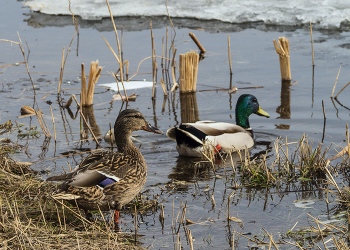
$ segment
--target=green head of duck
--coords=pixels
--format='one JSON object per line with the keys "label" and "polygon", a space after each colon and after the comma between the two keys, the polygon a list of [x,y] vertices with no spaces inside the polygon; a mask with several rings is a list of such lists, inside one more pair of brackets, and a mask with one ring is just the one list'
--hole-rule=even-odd
{"label": "green head of duck", "polygon": [[249,121],[249,116],[254,113],[258,115],[267,117],[268,118],[271,116],[261,108],[256,97],[250,94],[243,94],[238,98],[235,111],[236,120],[236,124],[246,129],[250,128]]}

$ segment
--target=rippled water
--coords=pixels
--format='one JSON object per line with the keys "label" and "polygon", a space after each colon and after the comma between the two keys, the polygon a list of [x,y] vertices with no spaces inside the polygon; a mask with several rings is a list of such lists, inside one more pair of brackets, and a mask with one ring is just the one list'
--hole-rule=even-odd
{"label": "rippled water", "polygon": [[[348,41],[350,33],[345,31],[314,31],[315,68],[313,72],[309,30],[294,27],[242,26],[224,24],[216,26],[219,22],[208,22],[186,19],[186,27],[177,26],[175,44],[179,54],[197,49],[188,36],[188,32],[194,32],[207,51],[207,57],[199,63],[198,82],[198,92],[188,97],[197,105],[199,119],[234,122],[234,107],[239,94],[250,93],[257,97],[262,108],[272,116],[268,119],[252,115],[250,121],[256,135],[257,145],[251,152],[251,156],[266,152],[270,159],[274,158],[273,142],[277,137],[288,138],[288,142],[295,142],[306,133],[316,145],[323,137],[326,147],[333,142],[345,147],[345,127],[349,117],[348,89],[339,95],[338,102],[333,103],[330,97],[339,68],[341,67],[335,94],[350,80]],[[178,239],[171,229],[173,208],[175,219],[181,203],[187,201],[186,218],[201,224],[188,225],[195,240],[195,248],[230,249],[233,229],[249,236],[261,235],[261,226],[278,238],[298,223],[297,227],[307,226],[307,211],[325,220],[332,219],[335,203],[326,204],[323,191],[311,183],[301,181],[292,185],[267,189],[243,188],[237,190],[231,201],[230,215],[242,219],[244,226],[226,220],[228,212],[228,196],[233,190],[231,163],[227,162],[213,173],[211,165],[205,164],[198,168],[192,159],[178,157],[174,142],[162,136],[144,132],[134,132],[142,142],[141,149],[148,165],[148,178],[144,189],[152,200],[155,196],[164,204],[165,222],[163,228],[158,218],[160,212],[139,218],[138,232],[143,235],[141,241],[152,249],[173,248]],[[12,9],[0,17],[3,39],[18,41],[17,31],[30,48],[29,66],[36,88],[37,101],[52,134],[53,130],[49,105],[51,104],[56,124],[57,142],[44,140],[43,135],[36,139],[29,136],[18,140],[16,131],[1,136],[28,146],[27,151],[14,155],[17,160],[34,162],[33,168],[47,171],[51,174],[58,174],[68,170],[67,161],[71,165],[78,163],[86,154],[66,157],[61,155],[67,151],[95,149],[97,144],[91,139],[80,144],[80,119],[75,105],[69,110],[61,108],[57,102],[57,89],[63,46],[67,49],[74,33],[74,27],[68,23],[70,18],[53,17],[37,13],[29,14],[28,10],[19,8],[21,3],[5,3]],[[85,22],[86,26],[80,26],[79,41],[74,40],[65,67],[62,97],[67,100],[71,94],[79,94],[80,82],[80,63],[88,65],[90,61],[98,59],[103,71],[98,83],[108,83],[114,81],[108,72],[115,72],[118,67],[116,61],[101,37],[102,34],[115,49],[115,35],[107,19],[102,22]],[[18,118],[21,106],[33,106],[33,90],[24,65],[0,68],[1,90],[0,124],[10,120],[23,124],[22,131],[36,125],[41,134],[36,117]],[[151,99],[152,89],[138,89],[134,91],[138,96],[135,102],[129,102],[128,108],[139,109],[149,121],[164,132],[169,128],[180,123],[183,118],[193,107],[184,107],[185,100],[181,99],[178,92],[165,97],[158,83],[155,100]],[[129,72],[135,73],[141,60],[151,55],[150,29],[131,29],[123,32],[123,55],[130,63]],[[109,123],[113,124],[120,110],[126,107],[119,101],[112,101],[113,93],[97,87],[93,107],[88,116],[96,121],[96,131],[103,135],[109,128]],[[281,86],[278,57],[271,40],[284,36],[290,40],[292,81],[292,86]],[[2,42],[0,49],[0,66],[24,61],[18,46]],[[230,95],[225,91],[203,91],[230,87],[230,80],[227,51],[227,35],[230,35],[233,69],[232,84],[242,90]],[[156,52],[161,55],[162,39],[167,32],[163,25],[158,26],[156,17],[153,21]],[[150,59],[141,64],[136,80],[152,80]],[[180,243],[188,249],[184,228],[180,227]],[[132,228],[132,216],[122,213],[123,221]],[[327,119],[324,135],[323,101]],[[240,247],[248,246],[248,242],[240,237]],[[296,200],[306,201],[307,206],[301,206]],[[327,155],[331,156],[336,153],[333,147]],[[157,77],[166,79],[159,70]],[[248,89],[243,88],[259,86],[264,88]],[[5,22],[11,16],[14,21],[10,23]],[[145,18],[143,22],[148,23],[153,18]],[[214,207],[211,199],[213,194],[216,203]],[[128,231],[128,226],[122,226],[122,230]],[[34,23],[31,18],[40,16]],[[285,250],[291,246],[280,246]],[[102,140],[101,146],[108,146]]]}

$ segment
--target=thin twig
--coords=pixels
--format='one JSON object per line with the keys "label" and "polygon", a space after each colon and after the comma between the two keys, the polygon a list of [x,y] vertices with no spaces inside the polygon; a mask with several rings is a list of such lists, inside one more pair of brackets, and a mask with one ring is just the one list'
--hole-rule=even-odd
{"label": "thin twig", "polygon": [[340,65],[336,79],[334,85],[331,96],[332,98],[336,87],[336,86],[340,72],[341,68],[341,65]]}

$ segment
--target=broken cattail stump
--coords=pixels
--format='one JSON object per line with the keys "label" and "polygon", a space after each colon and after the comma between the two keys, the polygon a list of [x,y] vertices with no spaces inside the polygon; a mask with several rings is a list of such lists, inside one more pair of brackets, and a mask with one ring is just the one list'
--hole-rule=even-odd
{"label": "broken cattail stump", "polygon": [[32,108],[28,106],[23,106],[20,111],[21,113],[21,115],[26,115],[30,114],[31,115],[35,115],[36,113],[36,111]]}
{"label": "broken cattail stump", "polygon": [[196,90],[197,77],[198,69],[199,56],[196,51],[190,51],[192,52],[188,52],[185,54],[180,54],[179,57],[180,79],[180,92],[195,92]]}
{"label": "broken cattail stump", "polygon": [[194,123],[198,121],[199,121],[199,115],[197,101],[196,97],[196,93],[180,93],[180,97],[181,115],[181,122],[186,123]]}
{"label": "broken cattail stump", "polygon": [[280,67],[281,75],[282,80],[291,80],[290,60],[289,47],[289,40],[284,37],[279,37],[278,41],[278,45],[275,39],[273,41],[277,54],[279,54]]}
{"label": "broken cattail stump", "polygon": [[97,82],[101,73],[102,69],[102,67],[98,65],[98,60],[94,61],[96,62],[92,61],[90,65],[90,68],[87,91],[86,88],[86,81],[84,65],[82,62],[81,67],[82,67],[81,86],[81,93],[80,102],[81,106],[89,106],[93,104],[93,97],[95,85]]}

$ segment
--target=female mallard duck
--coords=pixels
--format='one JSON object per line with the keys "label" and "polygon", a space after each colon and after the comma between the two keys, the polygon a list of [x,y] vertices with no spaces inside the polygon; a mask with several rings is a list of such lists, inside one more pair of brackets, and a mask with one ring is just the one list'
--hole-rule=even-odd
{"label": "female mallard duck", "polygon": [[270,117],[268,113],[261,109],[255,96],[248,94],[243,94],[238,99],[235,110],[236,124],[210,121],[199,121],[195,123],[183,123],[178,127],[172,127],[167,132],[167,136],[171,139],[177,141],[177,149],[179,155],[195,157],[202,157],[204,151],[210,150],[215,153],[221,150],[224,153],[226,153],[246,148],[250,148],[254,146],[253,132],[249,124],[249,116],[253,113],[261,116]]}
{"label": "female mallard duck", "polygon": [[46,181],[65,181],[59,187],[58,191],[53,195],[54,198],[66,200],[71,203],[85,210],[96,210],[100,209],[104,211],[113,209],[116,210],[115,217],[116,221],[118,220],[119,212],[123,206],[132,200],[140,191],[146,182],[147,174],[147,168],[145,160],[141,153],[130,139],[131,132],[138,130],[143,130],[160,134],[163,134],[160,130],[152,126],[147,122],[142,114],[138,110],[129,109],[121,112],[116,120],[114,127],[114,134],[118,152],[100,150],[96,151],[85,158],[82,161],[73,172],[58,176],[49,177]]}

